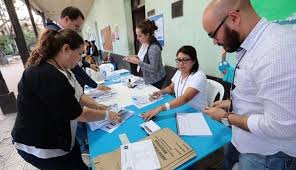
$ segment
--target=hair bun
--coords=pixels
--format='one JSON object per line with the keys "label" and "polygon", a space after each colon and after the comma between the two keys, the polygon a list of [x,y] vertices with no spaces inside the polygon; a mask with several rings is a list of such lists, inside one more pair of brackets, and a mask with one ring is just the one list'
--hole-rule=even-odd
{"label": "hair bun", "polygon": [[152,20],[151,22],[150,20],[151,25],[151,29],[154,31],[158,29],[158,27],[156,25],[154,20]]}

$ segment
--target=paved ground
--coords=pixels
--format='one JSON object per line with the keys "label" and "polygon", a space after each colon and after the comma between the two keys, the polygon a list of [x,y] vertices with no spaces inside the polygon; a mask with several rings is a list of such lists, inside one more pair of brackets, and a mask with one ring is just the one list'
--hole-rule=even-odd
{"label": "paved ground", "polygon": [[34,167],[30,164],[25,162],[18,154],[11,141],[11,135],[10,135],[15,119],[16,113],[12,113],[14,114],[4,115],[0,115],[0,135],[1,133],[0,140],[0,170],[35,170],[38,169]]}
{"label": "paved ground", "polygon": [[[15,121],[16,113],[10,114],[4,116],[0,110],[0,170],[34,170],[38,169],[32,166],[32,165],[27,163],[19,156],[11,142],[11,136],[10,134],[13,127],[14,121]],[[1,72],[4,78],[9,89],[9,91],[13,91],[15,95],[16,93],[17,95],[17,86],[18,82],[20,79],[24,68],[22,63],[21,60],[16,57],[15,59],[11,60],[9,65],[1,66],[0,67]]]}
{"label": "paved ground", "polygon": [[24,68],[24,67],[19,57],[14,57],[17,59],[10,59],[10,64],[8,65],[3,65],[5,66],[0,65],[0,69],[3,76],[9,89],[9,91],[13,91],[16,96],[17,94],[17,85],[22,75]]}

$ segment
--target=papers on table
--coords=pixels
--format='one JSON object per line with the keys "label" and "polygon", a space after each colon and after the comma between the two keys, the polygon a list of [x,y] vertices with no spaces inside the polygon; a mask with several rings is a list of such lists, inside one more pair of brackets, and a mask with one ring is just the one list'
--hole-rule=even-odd
{"label": "papers on table", "polygon": [[[178,136],[174,132],[167,128],[164,128],[152,134],[148,137],[142,140],[150,139],[152,142],[158,159],[162,170],[168,170],[175,169],[179,166],[196,156],[196,154],[192,148],[187,144]],[[94,165],[96,170],[105,169],[113,169],[117,170],[121,169],[121,157],[121,153],[119,149],[114,151],[103,155],[96,156],[93,160]],[[142,166],[141,169],[144,169],[146,166]],[[145,156],[147,159],[148,155],[144,155]],[[144,147],[140,149],[145,149]],[[142,157],[143,155],[139,155]],[[144,162],[145,165],[147,164]]]}
{"label": "papers on table", "polygon": [[111,122],[107,120],[98,121],[92,122],[88,122],[89,125],[91,130],[93,131],[97,129],[101,129],[109,133],[111,133],[115,130],[123,123],[129,118],[133,115],[133,113],[129,111],[125,110],[122,110],[118,112],[118,113],[122,120],[120,123],[116,124]]}
{"label": "papers on table", "polygon": [[138,86],[134,88],[128,88],[126,84],[125,86],[123,83],[119,83],[108,86],[112,89],[112,93],[108,95],[102,96],[96,99],[96,101],[102,104],[109,105],[115,104],[119,104],[123,107],[124,107],[135,104],[138,108],[140,108],[144,107],[157,101],[159,100],[157,100],[150,102],[149,99],[149,95],[158,90],[158,89],[153,86],[150,85]]}
{"label": "papers on table", "polygon": [[191,136],[198,135],[212,135],[212,133],[202,113],[200,112],[198,113],[177,113],[176,118],[178,131],[179,135],[193,135]]}
{"label": "papers on table", "polygon": [[141,126],[149,136],[150,135],[155,132],[161,129],[153,120],[148,120],[150,121],[140,124],[140,128]]}
{"label": "papers on table", "polygon": [[160,169],[160,163],[157,156],[152,142],[150,138],[148,140],[122,145],[121,146],[121,169],[124,170],[153,170]]}
{"label": "papers on table", "polygon": [[96,97],[94,98],[99,97],[105,94],[106,93],[108,92],[104,91],[98,90],[94,88],[89,88],[85,90],[84,93],[89,96],[92,97]]}
{"label": "papers on table", "polygon": [[120,154],[121,156],[120,149],[116,149],[118,150],[109,153],[103,154],[105,155],[100,155],[94,158],[93,162],[94,164],[95,170],[121,170],[121,159]]}
{"label": "papers on table", "polygon": [[104,91],[96,89],[97,88],[89,88],[85,90],[84,89],[84,93],[90,97],[94,99],[98,102],[99,102],[110,99],[112,96],[113,95],[117,93],[113,90]]}
{"label": "papers on table", "polygon": [[125,69],[122,69],[114,71],[115,73],[120,74],[129,73],[129,70]]}
{"label": "papers on table", "polygon": [[114,93],[110,98],[106,98],[103,100],[97,100],[96,98],[96,101],[102,104],[107,105],[119,104],[123,107],[124,107],[128,106],[132,104],[131,99],[131,89],[130,89],[126,86],[120,83],[119,83],[108,86],[109,87],[110,87]]}
{"label": "papers on table", "polygon": [[141,108],[142,108],[158,101],[162,99],[164,97],[161,97],[155,100],[151,101],[149,100],[150,96],[148,95],[143,94],[141,95],[136,95],[132,96],[132,102],[136,107]]}

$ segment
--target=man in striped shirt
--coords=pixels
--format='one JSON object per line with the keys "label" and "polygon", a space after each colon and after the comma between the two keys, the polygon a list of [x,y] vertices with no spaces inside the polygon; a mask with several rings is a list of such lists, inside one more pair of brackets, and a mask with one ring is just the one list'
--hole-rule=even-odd
{"label": "man in striped shirt", "polygon": [[234,75],[233,89],[231,92],[231,100],[216,102],[213,107],[207,108],[203,111],[214,119],[231,124],[233,134],[231,143],[227,148],[232,148],[232,150],[225,150],[226,154],[231,151],[230,159],[238,159],[230,162],[226,156],[225,165],[225,169],[231,169],[236,160],[240,170],[259,169],[296,169],[296,104],[296,33],[279,25],[269,22],[264,18],[258,17],[249,0],[213,0],[207,7],[203,16],[203,25],[208,34],[213,40],[214,44],[221,46],[228,52],[236,52],[238,62],[235,68]]}

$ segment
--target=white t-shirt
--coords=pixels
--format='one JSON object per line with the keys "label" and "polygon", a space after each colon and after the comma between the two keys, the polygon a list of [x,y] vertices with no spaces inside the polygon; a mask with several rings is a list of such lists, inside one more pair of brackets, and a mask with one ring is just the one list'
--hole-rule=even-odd
{"label": "white t-shirt", "polygon": [[199,93],[192,98],[188,103],[190,105],[194,108],[197,109],[204,109],[207,105],[206,89],[207,85],[207,79],[205,73],[204,73],[201,71],[200,70],[196,72],[191,74],[186,78],[182,80],[181,72],[179,69],[175,74],[171,80],[174,85],[174,90],[176,97],[183,95],[187,88],[190,87],[195,89],[199,91]]}

